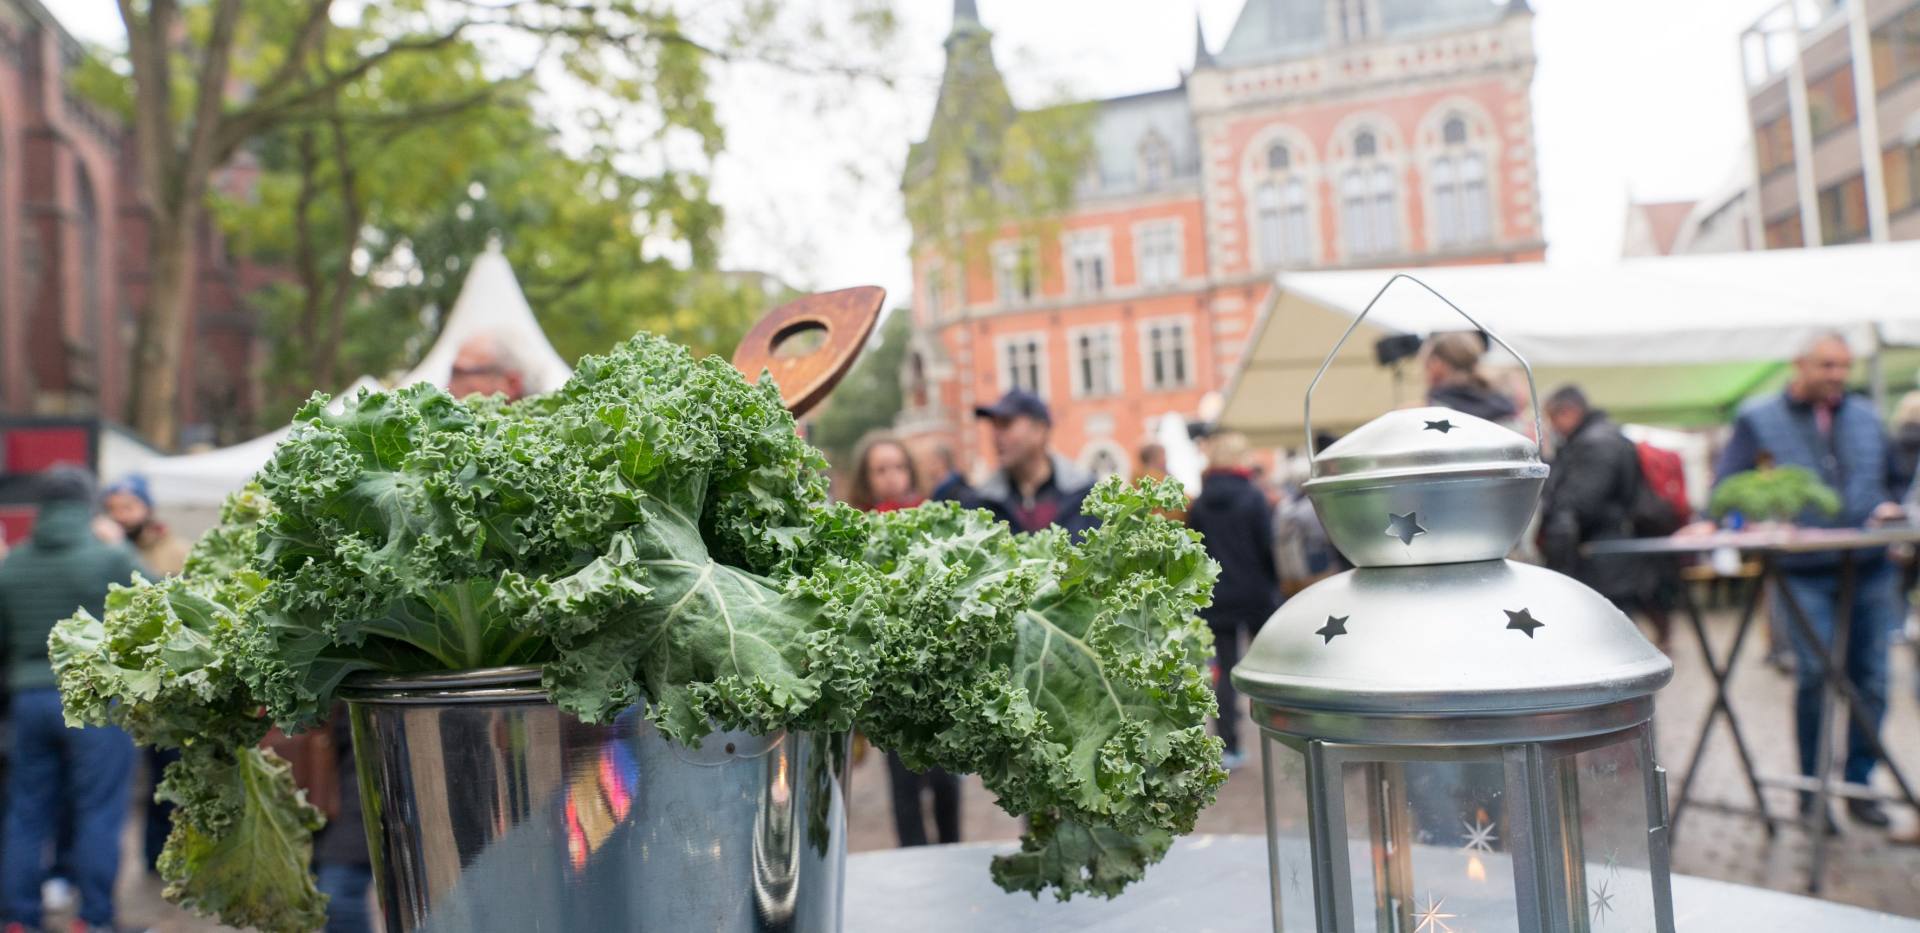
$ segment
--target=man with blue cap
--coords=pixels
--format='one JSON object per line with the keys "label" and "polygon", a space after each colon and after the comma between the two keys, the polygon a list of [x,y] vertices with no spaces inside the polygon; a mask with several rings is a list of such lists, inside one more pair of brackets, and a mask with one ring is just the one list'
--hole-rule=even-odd
{"label": "man with blue cap", "polygon": [[1097,523],[1082,511],[1082,502],[1094,483],[1091,474],[1050,449],[1051,419],[1049,407],[1037,394],[1017,388],[1008,391],[993,405],[976,407],[976,415],[992,422],[993,442],[1000,466],[963,504],[987,509],[1018,532],[1031,533],[1053,525],[1078,535]]}

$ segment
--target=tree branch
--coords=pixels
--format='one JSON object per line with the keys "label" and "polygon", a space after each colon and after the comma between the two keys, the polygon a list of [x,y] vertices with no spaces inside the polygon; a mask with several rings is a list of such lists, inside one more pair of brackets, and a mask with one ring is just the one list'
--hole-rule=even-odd
{"label": "tree branch", "polygon": [[221,151],[217,144],[225,122],[223,118],[226,89],[237,22],[242,9],[242,0],[220,0],[213,14],[213,20],[197,80],[195,111],[181,170],[179,194],[182,213],[190,213],[201,200],[213,170],[225,161],[230,152]]}
{"label": "tree branch", "polygon": [[365,56],[348,68],[327,74],[323,79],[278,99],[259,99],[235,112],[227,121],[219,148],[229,155],[243,143],[280,123],[289,112],[321,102],[397,54],[432,51],[446,47],[457,41],[471,23],[462,21],[447,32],[426,39],[393,41],[375,53]]}
{"label": "tree branch", "polygon": [[170,28],[172,0],[153,0],[144,21],[131,0],[118,0],[118,5],[129,39],[129,58],[135,74],[134,112],[138,167],[149,201],[164,214],[172,213],[167,188],[170,176],[169,165],[176,154],[173,140],[167,130],[171,116],[171,65],[160,36]]}
{"label": "tree branch", "polygon": [[335,268],[327,330],[321,350],[320,385],[336,386],[340,349],[343,342],[346,314],[354,286],[353,254],[360,240],[365,210],[357,183],[357,170],[351,154],[345,127],[336,119],[331,126],[342,201],[345,207],[343,252]]}
{"label": "tree branch", "polygon": [[309,9],[308,17],[302,24],[288,50],[286,59],[256,90],[256,98],[271,98],[280,92],[301,73],[301,65],[317,48],[329,25],[332,0],[319,0]]}

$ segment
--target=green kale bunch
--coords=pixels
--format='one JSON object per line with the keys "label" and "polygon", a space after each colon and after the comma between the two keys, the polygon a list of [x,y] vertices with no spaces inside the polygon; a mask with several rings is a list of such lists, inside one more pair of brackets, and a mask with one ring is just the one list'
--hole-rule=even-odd
{"label": "green kale bunch", "polygon": [[[71,720],[123,724],[143,743],[189,750],[164,793],[193,805],[176,825],[177,858],[163,864],[178,899],[230,922],[277,930],[309,929],[320,904],[304,868],[315,818],[258,740],[270,723],[293,730],[321,723],[347,677],[537,664],[554,703],[587,721],[603,721],[638,703],[667,736],[691,744],[714,729],[864,731],[914,764],[980,774],[1007,810],[1031,820],[1021,851],[995,863],[995,878],[1008,889],[1113,895],[1159,858],[1223,782],[1218,743],[1203,728],[1214,702],[1202,675],[1211,635],[1197,617],[1217,572],[1194,534],[1154,513],[1180,504],[1176,485],[1103,483],[1087,499],[1103,525],[1077,542],[1060,533],[1017,536],[985,514],[942,505],[871,516],[829,501],[823,459],[801,439],[772,384],[750,384],[719,358],[699,360],[665,340],[643,336],[581,365],[557,393],[516,403],[455,400],[430,385],[362,395],[331,411],[318,396],[181,578],[119,590],[105,621],[77,615],[54,632],[55,657]],[[230,866],[226,851],[251,851],[246,866]]]}

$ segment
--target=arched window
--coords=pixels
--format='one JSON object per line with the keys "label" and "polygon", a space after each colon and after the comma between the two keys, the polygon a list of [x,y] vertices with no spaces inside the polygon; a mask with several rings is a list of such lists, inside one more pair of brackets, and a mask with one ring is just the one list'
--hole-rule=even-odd
{"label": "arched window", "polygon": [[1468,131],[1465,119],[1455,113],[1443,121],[1441,133],[1441,150],[1432,163],[1430,172],[1433,194],[1435,243],[1442,248],[1452,248],[1483,242],[1491,238],[1491,214],[1487,188],[1485,156],[1468,145]]}
{"label": "arched window", "polygon": [[1399,250],[1398,231],[1397,179],[1393,167],[1379,161],[1376,136],[1370,131],[1363,130],[1355,134],[1353,142],[1353,161],[1341,177],[1341,219],[1348,253],[1355,257],[1371,257],[1391,254]]}
{"label": "arched window", "polygon": [[1140,144],[1139,153],[1141,185],[1148,190],[1156,190],[1166,185],[1172,176],[1173,170],[1171,148],[1163,137],[1156,131],[1149,131]]}
{"label": "arched window", "polygon": [[1310,263],[1312,254],[1311,227],[1308,217],[1307,193],[1305,184],[1298,178],[1292,178],[1287,181],[1283,193],[1283,241],[1285,245],[1285,258],[1288,263]]}
{"label": "arched window", "polygon": [[1080,458],[1081,466],[1097,478],[1117,475],[1127,479],[1127,463],[1125,451],[1110,440],[1099,440],[1091,443],[1082,452]]}
{"label": "arched window", "polygon": [[1285,143],[1275,142],[1265,150],[1265,163],[1268,175],[1253,191],[1253,222],[1256,254],[1262,268],[1295,267],[1312,264],[1314,255],[1309,209],[1308,182],[1294,164],[1293,151]]}
{"label": "arched window", "polygon": [[1279,185],[1273,182],[1265,182],[1257,189],[1255,200],[1257,224],[1257,236],[1262,266],[1270,267],[1280,265],[1284,258],[1282,226],[1282,199]]}

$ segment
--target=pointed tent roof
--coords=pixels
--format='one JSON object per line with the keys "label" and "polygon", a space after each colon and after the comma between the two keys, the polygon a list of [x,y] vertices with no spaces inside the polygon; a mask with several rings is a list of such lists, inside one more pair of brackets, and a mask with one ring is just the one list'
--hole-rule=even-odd
{"label": "pointed tent roof", "polygon": [[560,357],[545,335],[526,300],[513,271],[496,240],[473,261],[459,295],[436,340],[418,364],[394,384],[405,385],[423,381],[446,387],[451,377],[452,362],[462,345],[476,336],[491,335],[511,350],[522,372],[527,394],[537,394],[558,388],[571,374],[573,368]]}
{"label": "pointed tent roof", "polygon": [[[567,380],[572,368],[558,355],[539,326],[497,241],[474,259],[456,302],[432,347],[413,369],[393,382],[397,387],[426,381],[445,388],[450,379],[453,359],[462,345],[476,335],[491,335],[513,351],[529,394],[554,390]],[[192,454],[158,458],[142,464],[139,470],[148,478],[159,510],[183,532],[193,533],[212,524],[211,511],[262,468],[291,428],[286,427],[226,448]],[[381,382],[363,375],[335,398],[349,397],[363,389],[379,390]]]}

